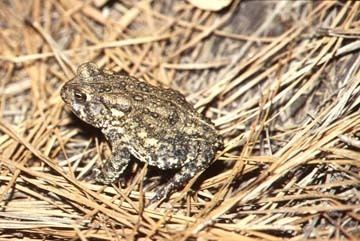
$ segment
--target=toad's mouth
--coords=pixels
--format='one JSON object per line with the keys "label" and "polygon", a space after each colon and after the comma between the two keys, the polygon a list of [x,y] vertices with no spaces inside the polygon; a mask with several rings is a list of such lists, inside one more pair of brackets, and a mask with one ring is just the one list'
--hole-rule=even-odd
{"label": "toad's mouth", "polygon": [[69,107],[74,114],[80,119],[86,122],[88,122],[87,119],[88,119],[88,115],[85,115],[85,112],[83,107],[75,103],[71,103],[73,104],[69,104]]}

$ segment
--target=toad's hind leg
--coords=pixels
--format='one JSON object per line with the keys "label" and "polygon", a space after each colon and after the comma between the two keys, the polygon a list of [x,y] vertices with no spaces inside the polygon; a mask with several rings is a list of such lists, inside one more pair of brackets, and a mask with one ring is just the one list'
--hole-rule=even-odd
{"label": "toad's hind leg", "polygon": [[197,173],[203,169],[195,166],[194,163],[188,163],[182,167],[179,172],[175,174],[169,182],[164,186],[163,186],[156,190],[155,195],[152,199],[151,201],[159,200],[163,198],[166,198],[171,192],[180,188],[184,186],[184,184],[192,178]]}
{"label": "toad's hind leg", "polygon": [[107,160],[103,166],[99,169],[95,169],[94,171],[95,173],[95,177],[96,181],[106,184],[110,184],[117,180],[126,168],[127,167],[130,160],[130,153],[128,149],[126,148],[119,148],[114,151],[113,151],[111,159]]}
{"label": "toad's hind leg", "polygon": [[183,187],[191,178],[208,167],[215,154],[215,151],[205,147],[207,146],[202,146],[201,151],[197,158],[188,162],[183,166],[181,168],[172,178],[165,186],[159,188],[156,192],[154,196],[151,201],[159,200],[163,198],[167,198],[169,194],[173,191]]}

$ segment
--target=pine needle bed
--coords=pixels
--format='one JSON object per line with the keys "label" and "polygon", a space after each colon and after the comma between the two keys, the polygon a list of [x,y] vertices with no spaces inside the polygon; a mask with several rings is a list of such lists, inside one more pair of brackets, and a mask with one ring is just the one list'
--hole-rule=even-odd
{"label": "pine needle bed", "polygon": [[[5,0],[0,3],[0,240],[285,240],[360,240],[360,228],[360,1],[223,1],[230,4],[217,11],[205,10],[186,1],[115,1],[95,0],[85,1]],[[100,131],[86,125],[70,113],[59,96],[60,87],[73,76],[78,64],[93,60],[100,66],[117,71],[123,70],[154,85],[163,85],[179,90],[202,113],[213,120],[225,141],[225,145],[209,168],[195,178],[186,186],[161,203],[146,205],[149,197],[157,186],[164,183],[164,173],[134,159],[123,182],[105,186],[87,179],[93,168],[101,164],[110,150]]]}

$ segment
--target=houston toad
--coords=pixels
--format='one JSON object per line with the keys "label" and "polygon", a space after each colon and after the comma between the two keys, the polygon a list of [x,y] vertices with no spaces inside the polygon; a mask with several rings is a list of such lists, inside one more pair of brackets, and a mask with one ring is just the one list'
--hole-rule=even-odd
{"label": "houston toad", "polygon": [[115,181],[125,170],[132,155],[140,160],[163,170],[174,169],[178,170],[169,182],[155,193],[154,199],[160,199],[169,195],[172,191],[184,186],[187,181],[200,171],[208,167],[216,152],[222,145],[222,140],[212,123],[205,117],[201,115],[185,100],[184,96],[177,91],[153,86],[125,74],[114,73],[107,70],[99,69],[94,63],[85,63],[78,68],[76,76],[65,84],[61,90],[61,97],[65,102],[79,118],[93,126],[101,129],[112,149],[112,157],[104,163],[100,170],[96,170],[96,180],[102,183],[109,184]]}

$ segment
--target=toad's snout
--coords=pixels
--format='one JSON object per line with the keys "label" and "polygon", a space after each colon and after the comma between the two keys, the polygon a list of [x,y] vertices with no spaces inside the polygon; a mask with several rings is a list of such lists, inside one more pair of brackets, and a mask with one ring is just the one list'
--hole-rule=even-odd
{"label": "toad's snout", "polygon": [[66,84],[61,88],[60,93],[60,95],[64,102],[68,104],[69,104],[70,100],[70,90],[67,84]]}

